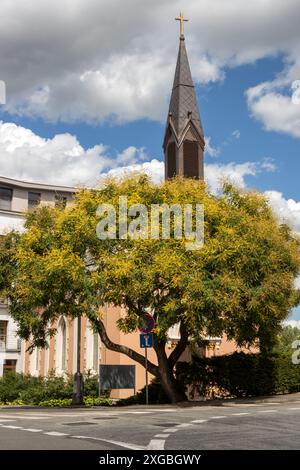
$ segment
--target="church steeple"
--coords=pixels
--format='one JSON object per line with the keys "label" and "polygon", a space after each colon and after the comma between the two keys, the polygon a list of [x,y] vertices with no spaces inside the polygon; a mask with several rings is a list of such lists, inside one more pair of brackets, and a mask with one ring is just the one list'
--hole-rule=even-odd
{"label": "church steeple", "polygon": [[198,107],[185,44],[185,39],[183,29],[183,21],[186,21],[181,14],[179,19],[181,24],[181,29],[179,49],[172,92],[171,97],[163,147],[165,156],[165,175],[166,179],[172,178],[176,175],[181,175],[187,177],[193,177],[199,179],[203,179],[203,170],[204,136],[203,130]]}

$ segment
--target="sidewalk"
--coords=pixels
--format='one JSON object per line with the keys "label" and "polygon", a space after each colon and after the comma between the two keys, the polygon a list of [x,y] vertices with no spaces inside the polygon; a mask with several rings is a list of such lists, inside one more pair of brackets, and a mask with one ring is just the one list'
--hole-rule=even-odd
{"label": "sidewalk", "polygon": [[30,410],[44,410],[75,409],[83,410],[102,409],[112,410],[111,409],[125,410],[129,409],[146,410],[151,410],[167,408],[195,408],[209,406],[214,406],[218,407],[227,406],[234,406],[240,404],[249,404],[266,403],[275,404],[289,402],[300,401],[300,392],[292,394],[278,395],[247,398],[239,398],[217,399],[198,401],[181,402],[176,404],[167,404],[147,405],[137,404],[125,406],[121,406],[115,405],[110,407],[105,406],[89,407],[81,406],[59,407],[43,407],[27,405],[13,406],[0,406],[0,410],[2,409],[9,410],[7,409]]}

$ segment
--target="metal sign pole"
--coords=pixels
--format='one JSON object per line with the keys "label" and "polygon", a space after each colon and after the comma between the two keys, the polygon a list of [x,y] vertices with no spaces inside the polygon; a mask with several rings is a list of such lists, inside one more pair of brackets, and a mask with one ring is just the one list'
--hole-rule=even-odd
{"label": "metal sign pole", "polygon": [[148,349],[146,345],[145,350],[145,365],[146,381],[146,405],[150,404],[149,403],[148,390],[148,364],[147,349]]}

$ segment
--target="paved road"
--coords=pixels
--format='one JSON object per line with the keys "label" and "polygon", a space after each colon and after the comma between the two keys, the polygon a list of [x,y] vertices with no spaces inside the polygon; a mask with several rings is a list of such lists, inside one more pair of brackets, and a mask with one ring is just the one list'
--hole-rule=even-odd
{"label": "paved road", "polygon": [[141,449],[158,450],[255,449],[300,449],[300,393],[289,399],[274,398],[268,401],[238,402],[230,402],[220,405],[198,406],[179,408],[173,406],[87,409],[26,409],[0,409],[0,449],[83,450],[110,450]]}

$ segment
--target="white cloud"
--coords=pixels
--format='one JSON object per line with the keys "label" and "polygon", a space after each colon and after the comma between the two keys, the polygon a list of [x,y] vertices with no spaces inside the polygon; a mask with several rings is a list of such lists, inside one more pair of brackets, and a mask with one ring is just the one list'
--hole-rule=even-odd
{"label": "white cloud", "polygon": [[[241,187],[246,187],[246,182],[245,180],[247,176],[255,176],[260,170],[260,164],[247,162],[242,164],[231,163],[227,164],[206,164],[204,168],[205,179],[211,191],[215,194],[219,192],[223,181],[225,180],[230,180]],[[111,170],[103,176],[107,174],[117,176],[123,175],[132,172],[144,172],[152,177],[153,181],[158,182],[162,181],[164,177],[164,163],[155,159],[151,160],[152,161],[127,166],[120,168],[115,168]]]}
{"label": "white cloud", "polygon": [[205,137],[205,153],[211,157],[216,157],[219,155],[220,151],[220,149],[213,146],[211,142],[211,137],[207,136],[209,137]]}
{"label": "white cloud", "polygon": [[300,233],[300,202],[298,202],[293,199],[285,199],[282,193],[277,191],[266,191],[265,194],[269,200],[271,206],[276,214],[278,215],[281,222],[291,224],[296,231]]}
{"label": "white cloud", "polygon": [[255,176],[257,173],[257,164],[250,162],[246,162],[241,164],[232,163],[224,164],[209,164],[205,166],[205,178],[211,191],[217,193],[219,190],[223,180],[227,179],[230,180],[236,184],[241,187],[245,187],[245,177],[250,176]]}
{"label": "white cloud", "polygon": [[232,134],[233,137],[238,140],[239,139],[240,139],[241,134],[239,130],[237,129],[233,131]]}
{"label": "white cloud", "polygon": [[[69,185],[83,184],[94,185],[100,177],[106,174],[118,175],[132,171],[147,172],[156,183],[164,178],[164,163],[154,158],[150,160],[144,148],[128,147],[118,154],[111,155],[108,147],[101,144],[85,150],[75,136],[66,133],[56,135],[51,139],[42,138],[29,129],[17,125],[13,123],[4,123],[0,121],[0,175],[22,180]],[[227,164],[205,164],[205,177],[212,191],[217,192],[223,179],[228,177],[244,188],[246,176],[255,176],[260,169],[260,164],[247,162],[242,164],[231,163]]]}
{"label": "white cloud", "polygon": [[285,325],[291,325],[293,327],[298,327],[296,328],[300,329],[300,320],[287,320],[282,323]]}
{"label": "white cloud", "polygon": [[136,0],[65,0],[63,15],[60,0],[12,0],[1,2],[1,17],[5,19],[0,28],[0,63],[1,77],[7,84],[8,110],[19,115],[38,116],[52,120],[99,122],[109,118],[118,121],[130,121],[142,118],[165,119],[174,70],[178,43],[178,28],[173,19],[183,7],[190,20],[186,27],[186,33],[191,66],[196,82],[206,83],[224,79],[224,67],[253,62],[257,59],[283,51],[291,67],[299,64],[299,0],[253,0],[247,3],[240,0],[190,0],[183,5],[181,0],[153,0],[147,3]]}
{"label": "white cloud", "polygon": [[249,89],[247,92],[248,105],[253,116],[257,119],[262,122],[266,130],[270,131],[274,131],[290,135],[294,137],[300,137],[300,105],[293,102],[292,94],[287,95],[277,91],[277,82],[268,82]]}
{"label": "white cloud", "polygon": [[85,150],[74,135],[66,134],[59,134],[50,139],[45,139],[35,134],[30,130],[12,123],[4,123],[0,121],[0,175],[26,181],[30,181],[70,185],[83,184],[94,185],[102,173],[112,168],[143,162],[147,157],[143,148],[129,147],[115,156],[109,155],[109,149],[101,144]]}

